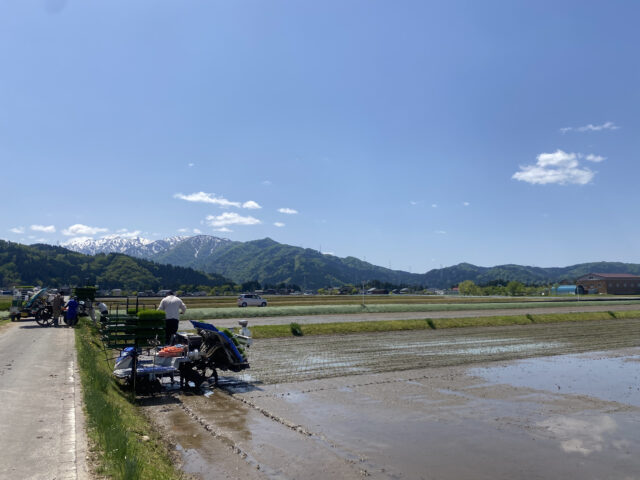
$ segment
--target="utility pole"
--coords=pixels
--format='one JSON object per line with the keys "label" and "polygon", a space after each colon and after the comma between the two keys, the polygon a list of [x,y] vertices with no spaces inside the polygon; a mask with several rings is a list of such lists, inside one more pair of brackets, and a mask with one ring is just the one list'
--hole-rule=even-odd
{"label": "utility pole", "polygon": [[365,283],[363,279],[362,284],[362,303],[363,309],[365,306]]}

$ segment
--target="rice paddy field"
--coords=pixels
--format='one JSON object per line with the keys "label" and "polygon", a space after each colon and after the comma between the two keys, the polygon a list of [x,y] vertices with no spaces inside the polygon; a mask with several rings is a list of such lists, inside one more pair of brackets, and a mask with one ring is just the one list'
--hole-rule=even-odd
{"label": "rice paddy field", "polygon": [[[269,302],[266,308],[255,307],[239,308],[236,302],[237,296],[217,297],[181,297],[189,309],[181,318],[185,320],[220,319],[241,317],[246,318],[311,315],[328,315],[403,312],[438,312],[472,310],[516,309],[525,308],[563,307],[591,305],[612,306],[637,303],[640,298],[628,297],[595,297],[587,299],[560,297],[469,297],[447,296],[411,296],[405,295],[357,296],[303,296],[285,295],[281,296],[263,296]],[[161,300],[159,297],[107,298],[103,299],[111,312],[122,311],[133,308],[144,309],[156,309]]]}
{"label": "rice paddy field", "polygon": [[[639,296],[592,296],[570,297],[566,296],[548,297],[492,297],[428,295],[365,295],[363,300],[363,295],[262,295],[268,302],[270,306],[298,306],[321,305],[361,305],[364,300],[365,305],[396,304],[468,304],[525,302],[530,303],[544,302],[613,301],[640,300]],[[236,307],[237,295],[223,296],[192,297],[186,296],[180,297],[189,308],[215,308]],[[163,297],[138,297],[139,304],[156,305],[161,301]],[[127,304],[127,297],[103,297],[102,300],[110,304]],[[128,302],[135,304],[137,297],[128,297]]]}

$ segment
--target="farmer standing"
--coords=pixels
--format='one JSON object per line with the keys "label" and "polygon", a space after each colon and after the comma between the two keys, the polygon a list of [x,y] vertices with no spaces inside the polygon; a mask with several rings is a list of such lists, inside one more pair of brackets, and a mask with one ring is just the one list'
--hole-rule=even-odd
{"label": "farmer standing", "polygon": [[77,323],[78,319],[78,310],[79,304],[76,297],[72,297],[66,304],[67,309],[66,314],[66,322],[69,326],[73,326]]}
{"label": "farmer standing", "polygon": [[169,291],[166,297],[159,303],[158,310],[164,311],[166,316],[165,339],[165,343],[169,344],[174,334],[178,331],[179,321],[179,314],[182,313],[184,314],[187,308],[181,299],[174,295],[174,292]]}
{"label": "farmer standing", "polygon": [[61,314],[63,303],[64,305],[64,299],[60,292],[57,292],[54,297],[52,301],[52,306],[53,326],[58,327],[59,322],[59,318]]}

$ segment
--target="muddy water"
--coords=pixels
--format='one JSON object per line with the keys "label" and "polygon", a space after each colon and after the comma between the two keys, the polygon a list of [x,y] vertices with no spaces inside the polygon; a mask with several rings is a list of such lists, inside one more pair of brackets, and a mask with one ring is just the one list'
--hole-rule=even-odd
{"label": "muddy water", "polygon": [[640,331],[636,321],[607,322],[447,331],[412,332],[256,342],[251,353],[251,377],[222,375],[222,387],[209,396],[178,394],[147,407],[176,446],[185,471],[202,478],[363,478],[399,479],[440,478],[446,479],[577,478],[639,478],[640,425],[639,386]]}

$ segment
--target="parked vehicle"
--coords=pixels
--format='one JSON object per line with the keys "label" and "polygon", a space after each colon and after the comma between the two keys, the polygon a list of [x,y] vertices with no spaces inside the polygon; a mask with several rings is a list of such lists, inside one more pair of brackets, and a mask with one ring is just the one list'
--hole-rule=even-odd
{"label": "parked vehicle", "polygon": [[11,321],[16,321],[22,318],[34,317],[39,324],[41,317],[45,319],[51,316],[51,311],[48,299],[47,288],[40,289],[28,287],[17,287],[13,293],[13,297],[10,309],[10,317]]}
{"label": "parked vehicle", "polygon": [[241,294],[237,300],[237,305],[240,307],[254,306],[265,307],[267,306],[267,300],[262,298],[260,295],[254,294]]}

